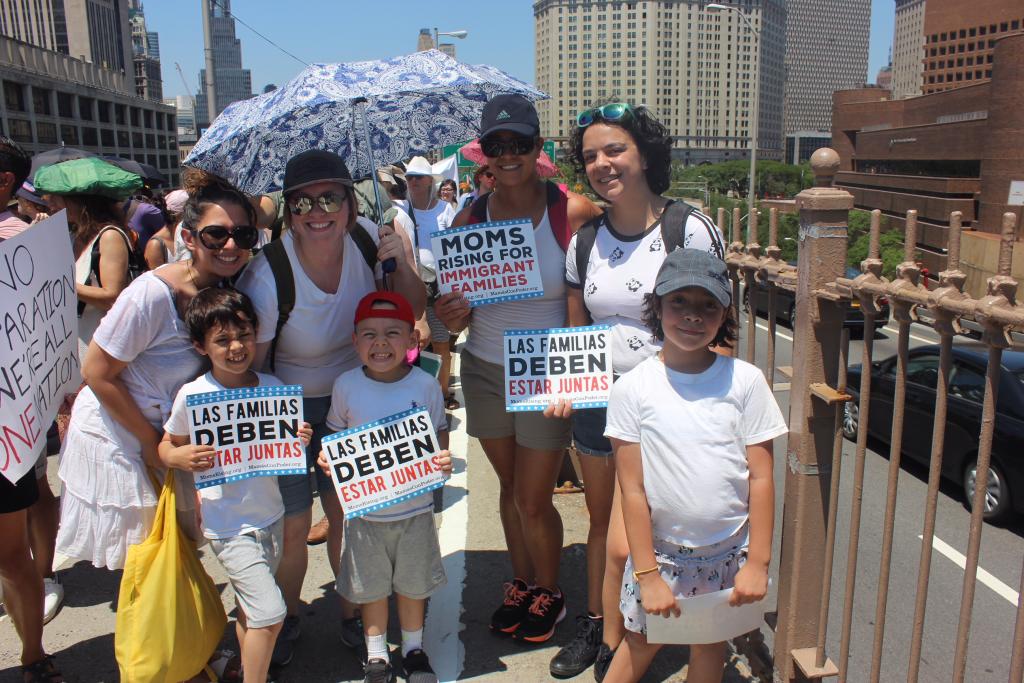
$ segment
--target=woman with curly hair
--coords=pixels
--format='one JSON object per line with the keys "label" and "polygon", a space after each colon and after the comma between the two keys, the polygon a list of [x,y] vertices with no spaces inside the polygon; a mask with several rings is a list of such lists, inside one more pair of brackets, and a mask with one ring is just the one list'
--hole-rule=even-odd
{"label": "woman with curly hair", "polygon": [[[218,178],[198,172],[185,177],[190,197],[183,210],[183,236],[193,257],[140,275],[118,298],[97,328],[81,366],[86,386],[76,398],[58,472],[64,485],[57,549],[69,557],[91,561],[96,567],[123,568],[128,546],[142,541],[149,534],[159,494],[153,488],[146,469],[164,472],[156,450],[175,395],[183,384],[197,376],[204,363],[193,347],[183,317],[189,303],[199,290],[217,285],[239,273],[258,237],[253,208],[245,195]],[[194,506],[194,496],[179,495],[179,502]],[[191,485],[183,477],[178,486]]]}
{"label": "woman with curly hair", "polygon": [[[682,246],[704,250],[724,258],[724,241],[710,217],[662,195],[670,186],[672,139],[667,128],[644,107],[610,100],[579,113],[570,143],[570,157],[578,171],[585,174],[592,189],[609,204],[603,214],[581,228],[566,250],[569,326],[607,324],[611,326],[614,372],[617,378],[657,352],[662,344],[649,333],[643,320],[643,296],[653,291],[654,279],[668,252]],[[578,616],[576,637],[553,657],[550,670],[557,676],[575,676],[596,661],[595,676],[600,682],[624,633],[618,600],[627,550],[611,443],[605,437],[606,409],[577,410],[572,414],[574,446],[579,454],[590,524],[587,547],[588,614]],[[548,409],[548,413],[565,416],[570,412],[562,405]]]}

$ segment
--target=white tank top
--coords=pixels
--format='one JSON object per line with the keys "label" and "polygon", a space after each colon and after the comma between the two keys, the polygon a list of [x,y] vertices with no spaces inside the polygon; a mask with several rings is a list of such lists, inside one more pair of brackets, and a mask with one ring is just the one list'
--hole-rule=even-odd
{"label": "white tank top", "polygon": [[473,310],[469,333],[465,349],[479,359],[496,364],[503,364],[503,337],[505,330],[532,329],[566,326],[567,316],[565,274],[565,254],[554,236],[546,209],[542,220],[535,230],[535,235],[544,292],[542,297],[517,301],[501,302],[483,305]]}

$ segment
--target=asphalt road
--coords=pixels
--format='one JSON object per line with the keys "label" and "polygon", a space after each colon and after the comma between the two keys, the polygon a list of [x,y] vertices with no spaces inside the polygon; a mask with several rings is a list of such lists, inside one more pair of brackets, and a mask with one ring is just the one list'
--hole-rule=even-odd
{"label": "asphalt road", "polygon": [[[562,585],[569,598],[569,617],[559,628],[553,643],[530,648],[490,635],[485,625],[500,596],[501,583],[509,574],[497,512],[497,481],[477,444],[464,435],[464,410],[458,410],[452,424],[452,449],[456,456],[455,476],[435,500],[439,535],[449,580],[448,587],[430,602],[425,644],[443,680],[548,681],[547,665],[559,645],[572,637],[572,618],[584,606],[583,572],[586,514],[581,494],[555,496],[566,527]],[[121,573],[97,570],[81,562],[60,572],[68,593],[65,607],[44,633],[47,650],[57,653],[67,681],[110,682],[119,680],[113,654],[114,602]],[[980,565],[987,573],[976,592],[966,681],[1006,681],[1024,547],[1024,521],[1005,528],[984,525]],[[964,576],[955,558],[966,553],[969,517],[956,486],[946,484],[939,495],[937,536],[942,542],[933,556],[921,681],[949,680]],[[882,660],[882,682],[906,679],[927,475],[926,468],[905,461],[900,472],[892,569]],[[312,549],[304,594],[303,632],[293,663],[278,673],[280,682],[362,680],[357,661],[338,641],[339,611],[322,545]],[[873,636],[888,459],[871,449],[866,457],[862,534],[859,545],[850,673],[850,681],[867,681]],[[838,538],[827,653],[838,658],[847,550],[854,444],[845,441]],[[20,681],[17,671],[18,640],[8,618],[0,617],[0,683]],[[661,654],[644,682],[685,680],[685,648],[674,648]],[[777,515],[781,521],[786,440],[776,441]],[[220,567],[207,551],[203,562],[223,593],[226,609],[232,609],[232,596]],[[776,366],[791,365],[791,331],[780,323]],[[727,668],[727,683],[752,680],[746,660],[734,655]],[[896,353],[893,328],[881,330],[875,340],[876,359]],[[932,331],[914,324],[911,346],[938,340]],[[778,374],[776,395],[785,413],[789,404],[788,379]],[[756,353],[763,366],[766,332],[759,328]],[[851,341],[850,362],[859,362],[861,341]],[[225,632],[225,647],[234,647],[233,627]],[[56,459],[51,457],[50,477],[56,483]],[[396,625],[389,640],[395,647],[400,639]],[[773,633],[767,626],[763,630],[770,649]],[[888,449],[876,443],[870,445],[887,455]],[[591,680],[589,671],[576,680]],[[776,558],[779,544],[777,521]]]}

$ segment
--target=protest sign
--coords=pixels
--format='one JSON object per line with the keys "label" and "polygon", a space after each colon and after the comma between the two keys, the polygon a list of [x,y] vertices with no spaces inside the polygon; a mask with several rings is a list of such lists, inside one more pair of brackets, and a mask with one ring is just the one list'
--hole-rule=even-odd
{"label": "protest sign", "polygon": [[346,519],[356,518],[443,486],[444,476],[437,461],[437,455],[441,449],[427,409],[420,407],[324,437],[322,444]]}
{"label": "protest sign", "polygon": [[461,292],[472,307],[490,303],[539,297],[544,294],[532,220],[518,219],[474,224],[431,233],[432,249],[437,265],[437,279],[440,293]]}
{"label": "protest sign", "polygon": [[507,330],[504,335],[505,394],[507,412],[544,410],[552,400],[570,399],[574,408],[606,407],[612,383],[612,369],[610,328],[607,324],[587,327],[522,330]]}
{"label": "protest sign", "polygon": [[65,212],[61,212],[0,243],[0,295],[3,301],[3,341],[0,348],[0,473],[14,484],[33,467],[46,439],[46,433],[66,393],[76,390],[81,382],[77,340],[78,328],[75,271]]}
{"label": "protest sign", "polygon": [[305,474],[307,470],[304,447],[298,434],[303,422],[302,386],[296,385],[273,385],[193,394],[186,397],[189,419],[191,443],[195,445],[212,445],[217,449],[212,469],[195,473],[196,488],[204,488],[258,476]]}

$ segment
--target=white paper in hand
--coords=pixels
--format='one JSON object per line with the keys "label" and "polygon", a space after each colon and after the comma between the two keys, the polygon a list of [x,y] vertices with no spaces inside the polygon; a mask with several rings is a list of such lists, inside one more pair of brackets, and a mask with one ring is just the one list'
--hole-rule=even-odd
{"label": "white paper in hand", "polygon": [[759,628],[763,620],[765,600],[735,607],[728,604],[733,588],[677,601],[682,612],[680,617],[664,617],[648,614],[646,618],[648,642],[662,644],[707,644],[725,641]]}

